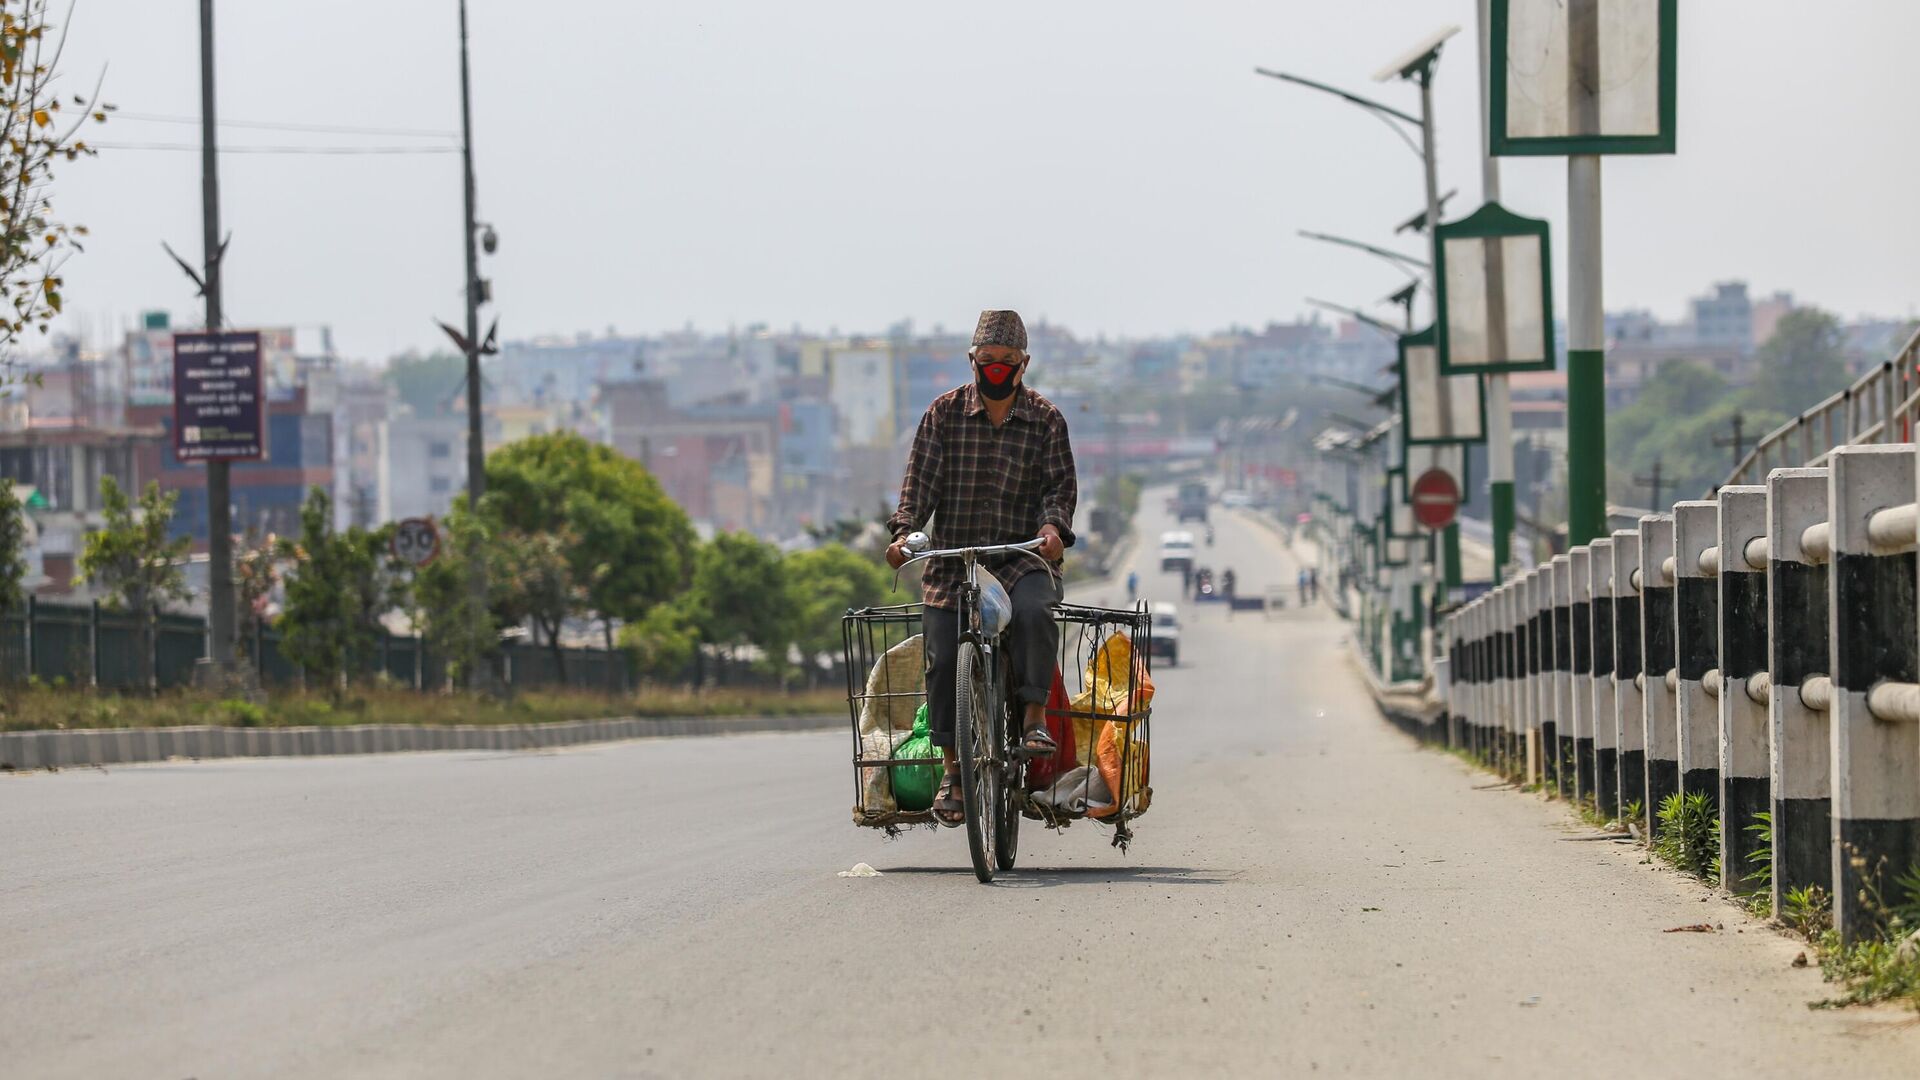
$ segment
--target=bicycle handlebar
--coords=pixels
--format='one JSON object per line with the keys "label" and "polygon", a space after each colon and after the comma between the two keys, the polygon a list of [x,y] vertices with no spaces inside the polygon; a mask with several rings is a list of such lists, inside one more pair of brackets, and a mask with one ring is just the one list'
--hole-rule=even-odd
{"label": "bicycle handlebar", "polygon": [[1035,553],[1043,542],[1042,537],[1019,543],[925,551],[912,554],[902,563],[902,567],[918,561],[942,557],[959,557],[971,554],[975,556],[1025,551]]}

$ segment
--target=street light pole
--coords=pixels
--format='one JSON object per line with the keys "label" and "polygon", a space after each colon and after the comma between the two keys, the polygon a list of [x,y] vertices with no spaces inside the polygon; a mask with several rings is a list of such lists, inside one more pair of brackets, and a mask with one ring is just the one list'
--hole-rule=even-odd
{"label": "street light pole", "polygon": [[[1439,242],[1437,230],[1440,220],[1440,210],[1432,101],[1432,76],[1439,56],[1437,46],[1416,72],[1421,95],[1423,156],[1427,208],[1426,227],[1430,243],[1430,259],[1436,275],[1439,264]],[[1442,534],[1443,587],[1448,591],[1458,590],[1463,582],[1463,575],[1459,528],[1457,522],[1447,526]],[[1435,601],[1443,603],[1448,592],[1443,592]],[[1434,280],[1434,294],[1437,300],[1439,283]],[[1448,401],[1443,393],[1442,402]]]}
{"label": "street light pole", "polygon": [[[209,651],[215,677],[223,687],[234,666],[235,601],[232,574],[231,465],[224,459],[206,461],[207,478],[209,581]],[[217,332],[224,326],[215,107],[213,0],[200,0],[203,203],[203,277],[206,331]]]}

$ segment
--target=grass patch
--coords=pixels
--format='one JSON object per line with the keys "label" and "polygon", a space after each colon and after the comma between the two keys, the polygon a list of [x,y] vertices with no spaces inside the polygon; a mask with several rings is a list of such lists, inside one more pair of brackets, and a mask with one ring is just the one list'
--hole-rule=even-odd
{"label": "grass patch", "polygon": [[1920,1010],[1920,866],[1914,866],[1893,880],[1890,898],[1868,893],[1868,903],[1878,910],[1887,929],[1883,936],[1846,946],[1832,927],[1831,899],[1818,885],[1791,891],[1784,895],[1781,922],[1810,938],[1819,954],[1823,978],[1841,987],[1841,994],[1810,1004],[1815,1009],[1898,1002]]}
{"label": "grass patch", "polygon": [[1703,878],[1712,884],[1719,881],[1721,868],[1719,864],[1720,832],[1719,818],[1711,801],[1703,791],[1687,794],[1674,793],[1663,799],[1658,813],[1659,831],[1650,848],[1656,856],[1676,868]]}
{"label": "grass patch", "polygon": [[1840,995],[1810,1004],[1814,1008],[1830,1008],[1891,1002],[1901,1002],[1920,1010],[1920,936],[1910,934],[1901,938],[1865,941],[1842,947],[1835,932],[1828,930],[1819,942],[1822,975],[1829,982],[1838,984],[1844,989]]}
{"label": "grass patch", "polygon": [[844,691],[711,690],[696,692],[680,688],[647,688],[625,696],[554,690],[525,691],[504,699],[464,693],[438,694],[367,685],[336,701],[325,695],[290,691],[270,693],[263,704],[184,690],[145,696],[38,687],[19,688],[0,694],[0,731],[135,728],[210,725],[245,727],[327,726],[369,724],[484,725],[558,722],[633,716],[651,717],[803,715],[844,712]]}

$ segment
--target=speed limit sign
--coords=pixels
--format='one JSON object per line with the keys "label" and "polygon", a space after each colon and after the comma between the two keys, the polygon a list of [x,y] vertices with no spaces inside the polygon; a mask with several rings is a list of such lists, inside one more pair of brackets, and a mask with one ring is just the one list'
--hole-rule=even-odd
{"label": "speed limit sign", "polygon": [[412,566],[419,567],[426,565],[437,555],[439,543],[437,528],[431,518],[418,517],[405,519],[397,523],[392,541],[392,550],[396,557]]}

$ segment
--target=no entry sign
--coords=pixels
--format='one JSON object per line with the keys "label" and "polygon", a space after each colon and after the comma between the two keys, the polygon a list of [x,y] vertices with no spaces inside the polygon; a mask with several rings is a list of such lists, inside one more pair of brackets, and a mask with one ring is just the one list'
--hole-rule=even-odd
{"label": "no entry sign", "polygon": [[1443,529],[1454,522],[1460,500],[1459,486],[1453,476],[1444,469],[1434,468],[1420,474],[1408,494],[1416,521],[1422,526],[1434,530]]}
{"label": "no entry sign", "polygon": [[174,410],[173,441],[176,460],[183,462],[218,460],[257,460],[264,456],[264,404],[261,334],[257,331],[179,333],[174,336]]}

